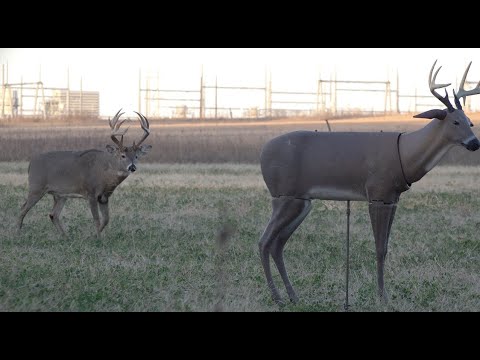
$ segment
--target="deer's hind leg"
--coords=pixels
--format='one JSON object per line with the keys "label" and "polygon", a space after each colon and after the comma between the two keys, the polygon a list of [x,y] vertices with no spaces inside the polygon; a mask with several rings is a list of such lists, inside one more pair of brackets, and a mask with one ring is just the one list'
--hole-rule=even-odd
{"label": "deer's hind leg", "polygon": [[97,237],[100,238],[100,228],[101,228],[99,212],[99,204],[96,198],[94,197],[90,197],[89,199],[89,203],[91,210],[92,215],[95,223],[96,229]]}
{"label": "deer's hind leg", "polygon": [[66,238],[67,238],[67,236],[63,226],[60,220],[60,214],[63,209],[66,202],[67,198],[54,195],[54,205],[52,210],[49,216],[51,220],[60,233]]}
{"label": "deer's hind leg", "polygon": [[272,199],[272,216],[259,242],[259,247],[261,259],[268,285],[271,291],[274,301],[281,304],[282,300],[277,288],[273,281],[270,265],[270,255],[272,255],[286,288],[291,301],[296,302],[297,297],[288,277],[283,258],[283,249],[287,241],[295,230],[307,216],[311,208],[311,201],[292,197],[284,196]]}
{"label": "deer's hind leg", "polygon": [[109,209],[108,198],[109,197],[104,194],[102,194],[102,195],[98,197],[98,204],[102,218],[100,228],[100,230],[98,231],[102,232],[105,227],[109,222]]}
{"label": "deer's hind leg", "polygon": [[384,286],[384,266],[388,248],[388,242],[393,221],[397,205],[396,203],[385,203],[382,201],[371,201],[369,204],[369,211],[375,240],[377,261],[377,272],[378,294],[382,300],[387,300],[387,295]]}
{"label": "deer's hind leg", "polygon": [[45,189],[40,189],[42,190],[30,190],[27,199],[23,205],[21,209],[19,217],[17,223],[17,232],[18,230],[19,232],[23,225],[23,222],[24,218],[28,212],[45,194]]}

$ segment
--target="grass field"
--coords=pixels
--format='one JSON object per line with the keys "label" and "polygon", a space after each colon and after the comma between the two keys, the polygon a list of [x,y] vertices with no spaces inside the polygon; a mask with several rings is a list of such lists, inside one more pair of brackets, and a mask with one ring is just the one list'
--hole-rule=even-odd
{"label": "grass field", "polygon": [[[0,311],[211,311],[219,307],[227,311],[342,311],[344,292],[344,274],[345,202],[316,201],[309,216],[288,242],[285,252],[286,265],[301,302],[280,309],[271,301],[258,254],[258,241],[270,216],[270,199],[257,164],[144,164],[117,189],[111,199],[111,221],[100,240],[95,237],[93,224],[87,202],[76,199],[69,200],[62,215],[70,236],[69,241],[60,238],[48,217],[53,201],[46,195],[27,215],[22,232],[17,236],[14,226],[17,215],[27,193],[27,162],[0,162],[0,269]],[[436,168],[402,196],[392,230],[386,267],[386,284],[390,297],[389,305],[382,305],[376,298],[376,276],[374,242],[366,202],[353,202],[351,225],[351,272],[350,301],[352,311],[480,311],[480,187],[478,183],[480,167],[441,166]],[[223,257],[216,244],[217,234],[226,223],[232,232]],[[285,294],[276,269],[275,278]]]}

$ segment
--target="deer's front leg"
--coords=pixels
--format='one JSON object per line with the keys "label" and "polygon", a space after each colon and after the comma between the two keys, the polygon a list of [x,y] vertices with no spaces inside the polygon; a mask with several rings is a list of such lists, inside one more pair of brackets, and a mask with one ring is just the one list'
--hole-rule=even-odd
{"label": "deer's front leg", "polygon": [[102,232],[106,225],[108,224],[109,220],[109,207],[108,202],[102,203],[104,202],[99,202],[99,208],[102,215],[102,219],[100,229],[99,231]]}
{"label": "deer's front leg", "polygon": [[90,197],[89,200],[89,202],[93,218],[95,222],[97,235],[100,239],[100,229],[101,227],[99,214],[98,203],[97,199],[94,197]]}
{"label": "deer's front leg", "polygon": [[377,270],[378,292],[381,299],[386,301],[387,299],[384,287],[384,265],[387,252],[388,242],[390,231],[393,221],[397,204],[395,203],[385,203],[382,201],[371,201],[369,204],[369,210],[371,222],[375,240],[377,261]]}

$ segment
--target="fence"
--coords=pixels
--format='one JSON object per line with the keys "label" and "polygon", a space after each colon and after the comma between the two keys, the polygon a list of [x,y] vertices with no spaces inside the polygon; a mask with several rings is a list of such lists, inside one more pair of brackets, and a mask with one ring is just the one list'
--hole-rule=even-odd
{"label": "fence", "polygon": [[[157,77],[157,89],[151,88],[148,75],[143,78],[140,72],[139,77],[139,84],[138,97],[139,108],[144,110],[147,116],[153,117],[194,118],[222,118],[235,117],[239,118],[282,117],[297,115],[324,115],[329,116],[353,114],[365,114],[369,115],[408,112],[419,112],[439,105],[426,87],[421,93],[415,89],[413,93],[400,91],[400,80],[398,70],[393,84],[389,79],[381,81],[361,80],[349,80],[337,79],[337,75],[333,74],[330,79],[320,78],[311,82],[311,91],[296,91],[273,89],[271,72],[266,71],[264,84],[252,86],[219,85],[219,79],[215,78],[215,84],[207,84],[204,79],[204,74],[202,69],[198,89],[162,89],[158,87],[158,73]],[[250,95],[250,100],[246,100],[239,107],[239,102],[231,103],[235,96],[229,96],[230,103],[220,102],[219,96],[228,92],[233,92],[239,94],[238,98],[244,98],[246,94]],[[467,97],[465,107],[467,111],[477,110],[472,105],[472,100],[478,102],[475,98]],[[346,99],[350,100],[359,98],[357,106],[343,104]],[[476,85],[476,82],[466,81],[466,87]]]}
{"label": "fence", "polygon": [[[364,114],[369,115],[418,111],[439,105],[425,86],[424,92],[400,92],[398,70],[393,83],[388,79],[379,81],[338,79],[336,73],[328,78],[322,77],[315,78],[301,90],[274,88],[272,84],[272,74],[267,68],[262,83],[243,85],[223,83],[216,77],[207,82],[202,69],[199,79],[192,82],[199,85],[188,88],[160,88],[159,83],[159,74],[152,76],[138,71],[138,110],[151,118],[260,118],[316,115],[339,116]],[[22,77],[20,82],[8,83],[8,65],[2,65],[2,84],[0,90],[0,117],[32,116],[44,118],[54,116],[80,116],[98,117],[100,113],[100,92],[83,90],[81,77],[79,91],[70,89],[70,77],[67,69],[67,87],[46,87],[41,79],[41,69],[37,81],[24,82]],[[478,102],[480,98],[476,100],[468,97],[465,108],[468,112],[473,110],[472,100]],[[466,87],[477,84],[467,80]]]}
{"label": "fence", "polygon": [[[252,86],[220,85],[216,77],[214,85],[205,84],[203,70],[201,71],[199,89],[159,89],[157,73],[157,88],[150,87],[152,76],[143,76],[139,72],[139,80],[138,101],[140,110],[144,109],[145,115],[152,117],[214,118],[243,117],[253,118],[266,117],[276,117],[300,115],[330,114],[335,115],[346,110],[337,106],[338,93],[345,92],[382,93],[384,97],[384,107],[379,110],[368,110],[368,113],[382,113],[393,112],[392,105],[392,93],[398,94],[398,90],[392,90],[390,81],[361,81],[327,80],[323,79],[317,80],[316,91],[298,91],[274,90],[272,86],[272,77],[271,72],[265,71],[265,81],[264,85]],[[219,104],[219,92],[224,93],[228,91],[242,93],[242,97],[255,94],[255,99],[248,102],[243,106],[234,105],[228,106]],[[342,88],[337,84],[348,84],[351,88]],[[359,113],[365,110],[358,108],[349,110]],[[378,85],[372,89],[364,85]],[[395,111],[399,111],[397,100]]]}
{"label": "fence", "polygon": [[0,118],[14,118],[18,116],[25,117],[40,117],[44,118],[58,116],[81,116],[98,117],[100,105],[99,92],[93,91],[84,91],[82,85],[82,79],[80,79],[80,90],[76,91],[70,89],[69,75],[67,70],[67,87],[46,87],[41,80],[41,69],[39,73],[39,80],[32,82],[24,82],[22,77],[20,83],[10,83],[8,80],[8,63],[7,66],[2,65],[2,84],[0,90]]}

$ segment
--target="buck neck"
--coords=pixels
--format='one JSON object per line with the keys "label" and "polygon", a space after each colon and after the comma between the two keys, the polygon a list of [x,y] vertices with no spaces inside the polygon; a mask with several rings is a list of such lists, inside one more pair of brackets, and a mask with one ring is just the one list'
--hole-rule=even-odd
{"label": "buck neck", "polygon": [[419,180],[434,167],[436,166],[443,157],[454,144],[448,141],[444,133],[445,130],[441,121],[437,119],[434,119],[424,127],[414,132],[402,134],[399,144],[399,150],[403,168],[406,179],[409,183],[413,183]]}

